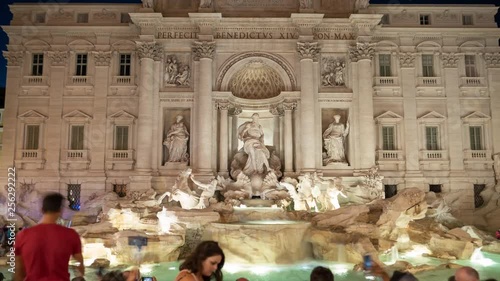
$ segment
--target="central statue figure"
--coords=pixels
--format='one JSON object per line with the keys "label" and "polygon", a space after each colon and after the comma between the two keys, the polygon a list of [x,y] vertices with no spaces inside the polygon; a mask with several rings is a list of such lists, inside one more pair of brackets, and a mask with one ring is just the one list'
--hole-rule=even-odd
{"label": "central statue figure", "polygon": [[238,137],[244,144],[243,148],[244,152],[248,154],[248,158],[245,166],[242,172],[247,175],[261,174],[265,171],[264,168],[265,168],[269,171],[270,169],[268,160],[270,156],[270,152],[266,147],[264,143],[264,133],[262,127],[259,123],[259,114],[255,113],[252,116],[252,121],[248,121],[242,124],[238,129]]}

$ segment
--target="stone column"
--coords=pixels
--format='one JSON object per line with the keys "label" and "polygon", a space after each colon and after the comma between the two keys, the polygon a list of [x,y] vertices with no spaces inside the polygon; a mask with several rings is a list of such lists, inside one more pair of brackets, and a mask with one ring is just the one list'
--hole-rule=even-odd
{"label": "stone column", "polygon": [[[93,54],[95,66],[95,74],[94,83],[95,87],[94,96],[94,106],[93,118],[91,122],[91,138],[89,138],[90,144],[89,150],[91,151],[91,160],[90,169],[94,176],[97,174],[104,176],[106,152],[106,145],[105,141],[106,137],[107,117],[107,98],[109,86],[109,72],[111,59],[112,55],[111,52],[94,52]],[[108,128],[111,130],[114,128]]]}
{"label": "stone column", "polygon": [[139,93],[138,134],[137,139],[136,170],[144,173],[149,174],[151,170],[152,156],[152,152],[151,148],[153,144],[152,139],[153,123],[152,119],[153,105],[154,71],[154,60],[159,60],[162,54],[161,46],[154,42],[145,42],[143,43],[138,43],[138,52],[140,60],[141,69],[140,70]]}
{"label": "stone column", "polygon": [[195,60],[199,61],[200,66],[199,71],[200,75],[197,76],[198,91],[195,95],[194,101],[197,106],[196,132],[196,133],[193,137],[195,140],[195,144],[193,147],[197,154],[196,161],[194,164],[195,172],[210,174],[213,172],[211,167],[212,159],[212,130],[213,132],[212,123],[212,64],[215,51],[215,42],[199,41],[195,41],[193,47],[193,55]]}
{"label": "stone column", "polygon": [[220,112],[220,126],[219,139],[220,143],[219,148],[219,174],[223,176],[228,176],[228,155],[229,145],[228,116],[229,102],[218,102],[217,106]]}
{"label": "stone column", "polygon": [[446,105],[447,109],[448,145],[450,161],[450,171],[457,176],[463,175],[464,165],[464,159],[463,132],[461,116],[461,107],[460,97],[458,65],[459,56],[457,54],[447,53],[443,53],[441,57],[443,65],[444,71],[443,77],[447,100]]}
{"label": "stone column", "polygon": [[314,86],[315,88],[313,60],[319,53],[320,48],[317,42],[297,42],[297,48],[300,60],[301,86],[301,104],[300,108],[301,114],[300,124],[301,132],[301,151],[302,163],[301,172],[314,172],[316,169],[316,142],[310,140],[315,138],[315,126],[314,124],[316,112],[314,94]]}
{"label": "stone column", "polygon": [[152,158],[152,169],[153,175],[159,175],[158,166],[162,164],[163,158],[163,120],[162,118],[163,114],[160,114],[160,101],[159,92],[162,74],[161,69],[163,65],[162,61],[159,59],[154,61],[154,72],[153,95],[153,107],[152,111],[153,117],[153,125],[152,137],[153,145],[151,148],[153,157]]}
{"label": "stone column", "polygon": [[486,62],[487,70],[487,76],[490,96],[491,118],[491,126],[492,130],[491,134],[493,143],[492,148],[495,162],[495,170],[497,182],[500,182],[500,94],[500,79],[497,78],[500,77],[500,53],[487,53],[484,57]]}
{"label": "stone column", "polygon": [[238,151],[238,146],[239,142],[237,130],[238,126],[238,115],[242,113],[242,111],[241,107],[237,106],[235,106],[231,111],[231,139],[231,155],[235,155]]}
{"label": "stone column", "polygon": [[45,155],[46,157],[46,168],[51,176],[58,176],[60,167],[61,151],[61,135],[63,99],[64,87],[67,71],[66,67],[68,62],[68,52],[62,51],[63,52],[55,51],[53,52],[48,52],[47,55],[50,61],[51,68],[50,71],[50,80],[49,94],[50,98],[49,107],[49,113],[47,122],[46,139]]}
{"label": "stone column", "polygon": [[[3,54],[7,61],[7,70],[5,100],[5,110],[3,114],[3,142],[2,155],[0,163],[3,171],[0,175],[1,186],[5,186],[9,183],[7,178],[8,168],[14,167],[15,154],[16,150],[20,150],[24,147],[16,147],[16,141],[18,132],[16,132],[17,124],[17,115],[25,112],[18,112],[18,90],[20,87],[22,79],[23,79],[22,68],[24,60],[24,52],[3,51]],[[16,153],[20,156],[20,151]]]}
{"label": "stone column", "polygon": [[292,117],[293,111],[296,106],[296,102],[284,102],[283,104],[284,116],[285,120],[284,129],[284,159],[285,167],[284,171],[285,176],[289,175],[294,173],[293,168],[293,134]]}
{"label": "stone column", "polygon": [[352,62],[357,64],[358,76],[352,78],[357,81],[358,85],[357,84],[358,93],[353,93],[358,95],[357,102],[359,126],[358,130],[359,142],[359,147],[355,148],[359,150],[360,162],[357,166],[361,169],[367,169],[375,165],[375,154],[376,146],[375,127],[373,115],[373,90],[372,85],[373,77],[371,64],[374,53],[373,44],[369,43],[356,43],[358,44],[350,49],[350,57]]}
{"label": "stone column", "polygon": [[283,155],[280,154],[280,141],[281,143],[280,134],[281,129],[280,126],[280,121],[282,114],[283,116],[283,110],[278,106],[280,105],[272,105],[270,108],[270,112],[273,116],[273,144],[275,151],[276,155],[282,159],[283,159]]}

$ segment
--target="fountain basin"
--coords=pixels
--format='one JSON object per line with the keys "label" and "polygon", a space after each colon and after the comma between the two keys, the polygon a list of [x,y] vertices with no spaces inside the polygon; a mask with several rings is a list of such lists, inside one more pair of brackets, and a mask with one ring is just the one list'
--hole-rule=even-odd
{"label": "fountain basin", "polygon": [[312,254],[311,245],[305,241],[304,237],[311,223],[301,221],[279,220],[274,221],[251,221],[231,223],[212,223],[207,229],[208,238],[217,241],[224,251],[226,257],[226,261],[230,263],[271,264],[291,264],[312,258]]}

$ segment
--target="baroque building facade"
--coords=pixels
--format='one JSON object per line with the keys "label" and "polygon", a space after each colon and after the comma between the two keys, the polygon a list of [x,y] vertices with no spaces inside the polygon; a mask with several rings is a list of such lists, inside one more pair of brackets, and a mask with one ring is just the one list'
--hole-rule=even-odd
{"label": "baroque building facade", "polygon": [[[383,176],[387,195],[410,186],[449,195],[449,203],[465,217],[470,217],[483,204],[480,192],[494,188],[500,150],[500,31],[493,20],[498,8],[491,6],[368,5],[368,1],[225,0],[207,1],[164,0],[146,1],[142,5],[118,4],[108,5],[74,4],[17,4],[9,6],[14,16],[10,26],[3,27],[10,39],[5,56],[8,61],[2,168],[16,167],[17,182],[30,182],[40,190],[76,191],[82,199],[110,190],[155,188],[162,191],[173,184],[178,173],[189,167],[203,180],[215,175],[231,176],[238,164],[234,156],[245,148],[238,127],[258,115],[271,167],[285,176],[295,176],[308,172],[315,172],[325,177],[343,177],[348,183],[376,164]],[[8,183],[4,173],[1,178],[3,185]]]}

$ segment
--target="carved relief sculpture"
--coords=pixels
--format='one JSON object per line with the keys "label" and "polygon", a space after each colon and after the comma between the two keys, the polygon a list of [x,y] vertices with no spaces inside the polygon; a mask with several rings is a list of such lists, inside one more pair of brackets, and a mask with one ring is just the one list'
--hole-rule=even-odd
{"label": "carved relief sculpture", "polygon": [[186,127],[183,122],[183,118],[180,114],[176,117],[176,121],[170,128],[163,143],[164,146],[166,146],[168,153],[168,157],[166,162],[188,162],[189,156],[187,152],[189,133]]}
{"label": "carved relief sculpture", "polygon": [[175,55],[171,55],[167,57],[165,65],[164,84],[167,86],[190,86],[190,68],[188,64],[181,63]]}
{"label": "carved relief sculpture", "polygon": [[24,53],[21,51],[17,52],[9,51],[3,51],[3,55],[6,59],[8,63],[8,66],[18,66],[22,65],[24,56]]}
{"label": "carved relief sculpture", "polygon": [[66,65],[68,58],[68,52],[62,51],[51,51],[47,53],[48,57],[51,61],[51,64],[54,66],[62,66]]}
{"label": "carved relief sculpture", "polygon": [[299,54],[299,58],[302,59],[315,59],[319,53],[320,50],[318,42],[297,42],[297,50]]}
{"label": "carved relief sculpture", "polygon": [[349,121],[347,121],[346,125],[340,122],[341,115],[334,115],[334,121],[328,127],[323,134],[324,146],[327,152],[323,160],[324,166],[332,162],[343,163],[347,163],[345,155],[345,139],[349,132]]}
{"label": "carved relief sculpture", "polygon": [[484,57],[488,68],[499,68],[500,66],[500,53],[485,53]]}
{"label": "carved relief sculpture", "polygon": [[329,58],[323,58],[323,62],[322,85],[325,86],[345,86],[345,67],[346,67],[344,59],[338,59],[331,57]]}
{"label": "carved relief sculpture", "polygon": [[93,52],[96,66],[109,66],[111,61],[111,52],[105,52],[99,51],[101,52]]}

